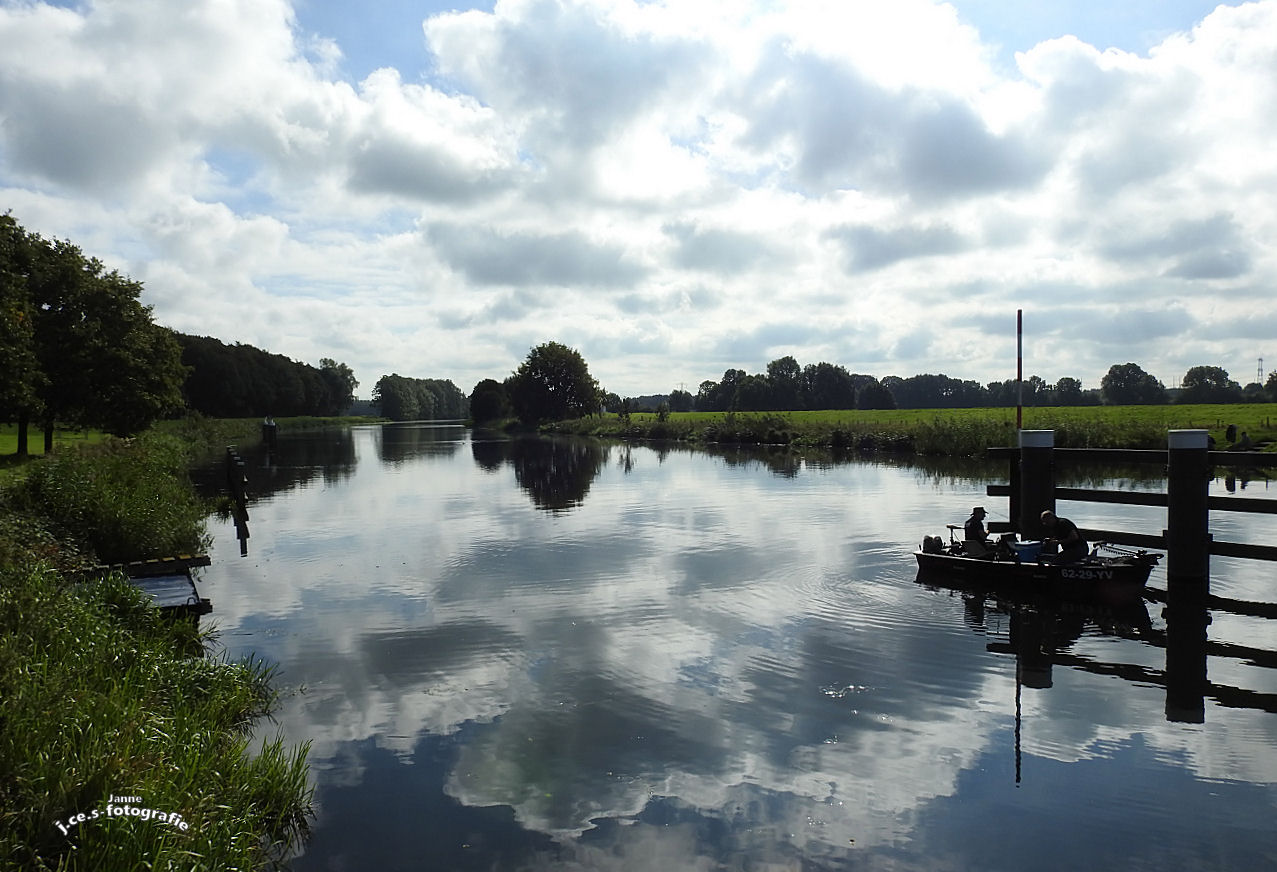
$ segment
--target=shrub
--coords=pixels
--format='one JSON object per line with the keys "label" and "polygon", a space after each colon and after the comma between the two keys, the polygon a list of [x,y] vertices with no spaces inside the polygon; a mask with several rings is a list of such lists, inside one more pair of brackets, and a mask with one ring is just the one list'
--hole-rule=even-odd
{"label": "shrub", "polygon": [[24,481],[15,486],[10,497],[13,506],[38,517],[59,536],[72,541],[107,564],[202,550],[207,544],[203,523],[209,507],[195,495],[185,472],[186,454],[181,440],[152,432],[133,441],[114,440],[92,449],[62,452],[36,464]]}

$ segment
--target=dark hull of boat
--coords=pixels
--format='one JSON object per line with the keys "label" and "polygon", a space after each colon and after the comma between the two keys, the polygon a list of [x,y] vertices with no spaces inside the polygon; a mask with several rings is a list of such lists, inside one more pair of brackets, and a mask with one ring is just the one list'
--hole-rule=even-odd
{"label": "dark hull of boat", "polygon": [[946,553],[915,552],[919,570],[918,581],[923,582],[934,581],[947,586],[956,583],[962,586],[1056,599],[1116,605],[1140,599],[1150,573],[1157,560],[1155,554],[1124,558],[1088,558],[1083,562],[1065,565],[1024,561],[984,559]]}

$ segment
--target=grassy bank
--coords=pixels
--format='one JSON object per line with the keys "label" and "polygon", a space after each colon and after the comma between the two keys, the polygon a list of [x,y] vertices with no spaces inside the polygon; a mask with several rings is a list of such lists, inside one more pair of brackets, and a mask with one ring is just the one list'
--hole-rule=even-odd
{"label": "grassy bank", "polygon": [[[609,438],[671,440],[692,442],[765,444],[942,455],[977,455],[989,447],[1015,445],[1015,409],[989,409],[765,412],[757,413],[671,413],[664,421],[654,414],[635,414],[627,421],[613,415],[554,423],[543,430]],[[1165,448],[1168,429],[1208,429],[1221,449],[1226,447],[1225,430],[1231,423],[1257,443],[1277,441],[1277,404],[1242,404],[1232,405],[1025,408],[1022,425],[1027,429],[1054,429],[1058,447],[1119,448]]]}
{"label": "grassy bank", "polygon": [[122,576],[83,571],[92,564],[163,556],[202,547],[206,510],[185,479],[189,445],[171,433],[150,432],[127,442],[115,439],[31,462],[0,491],[0,769],[0,868],[45,869],[262,868],[287,851],[305,831],[310,801],[304,749],[290,751],[279,741],[249,749],[250,727],[272,705],[271,671],[262,664],[188,655],[205,644],[191,624],[162,617]]}
{"label": "grassy bank", "polygon": [[[238,663],[183,656],[194,632],[189,625],[160,617],[148,601],[119,574],[72,585],[38,565],[0,571],[0,691],[6,706],[0,725],[0,792],[0,867],[18,869],[253,869],[287,853],[305,831],[310,798],[303,750],[288,751],[279,739],[249,753],[249,734],[253,721],[271,707],[270,670],[255,662]],[[122,805],[151,812],[116,814]]]}

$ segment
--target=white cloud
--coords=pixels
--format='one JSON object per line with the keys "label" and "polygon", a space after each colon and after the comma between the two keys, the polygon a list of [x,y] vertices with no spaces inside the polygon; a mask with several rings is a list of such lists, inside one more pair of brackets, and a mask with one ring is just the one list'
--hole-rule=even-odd
{"label": "white cloud", "polygon": [[[411,81],[389,66],[352,85],[338,78],[342,35],[304,33],[286,2],[99,2],[73,10],[29,3],[0,5],[0,197],[26,227],[72,241],[143,279],[159,320],[185,330],[201,323],[227,341],[280,342],[269,350],[308,360],[326,355],[334,335],[366,388],[386,371],[452,378],[461,386],[511,370],[530,343],[579,336],[596,376],[624,394],[665,390],[670,371],[684,382],[717,377],[726,346],[750,372],[766,366],[765,326],[788,321],[856,324],[885,338],[896,357],[820,339],[799,347],[874,374],[944,371],[984,381],[1005,376],[1010,361],[964,353],[979,336],[970,326],[916,317],[930,305],[973,297],[990,313],[1033,305],[1042,323],[1073,316],[1058,288],[1156,309],[1154,294],[1221,295],[1241,324],[1246,300],[1275,279],[1277,86],[1277,1],[1221,7],[1188,32],[1174,33],[1150,50],[1098,49],[1066,35],[1023,50],[1010,70],[953,7],[919,0],[888,5],[805,2],[693,5],[604,0],[515,0],[423,21],[432,75]],[[1147,344],[1146,369],[1174,373],[1206,360],[1234,369],[1264,352],[1254,335],[1209,340],[1188,331],[1173,345]],[[1094,341],[1038,366],[1092,385],[1127,348]],[[245,302],[235,315],[212,315],[210,299]],[[676,356],[629,358],[625,349],[645,346]]]}

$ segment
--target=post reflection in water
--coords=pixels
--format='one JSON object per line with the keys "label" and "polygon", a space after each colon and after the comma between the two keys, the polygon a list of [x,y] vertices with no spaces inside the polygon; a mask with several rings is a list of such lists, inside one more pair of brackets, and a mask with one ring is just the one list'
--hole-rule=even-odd
{"label": "post reflection in water", "polygon": [[[1271,853],[1277,779],[1274,671],[1263,666],[1277,641],[1269,622],[1215,617],[1200,723],[1169,719],[1181,646],[1160,605],[1130,614],[1097,613],[918,584],[911,549],[979,502],[999,467],[801,460],[793,455],[508,439],[459,431],[412,434],[351,430],[354,457],[331,487],[296,487],[263,497],[254,508],[253,556],[241,561],[221,527],[203,583],[230,654],[252,651],[280,664],[286,692],[276,721],[293,742],[310,741],[319,815],[298,869],[607,869],[892,868],[1069,869],[1090,867],[1259,868]],[[1261,566],[1220,567],[1212,591],[1239,600],[1261,599],[1268,582]],[[1115,528],[1132,522],[1130,506],[1102,506],[1086,523]]]}

